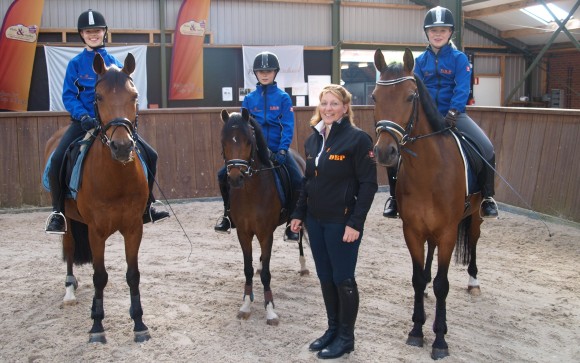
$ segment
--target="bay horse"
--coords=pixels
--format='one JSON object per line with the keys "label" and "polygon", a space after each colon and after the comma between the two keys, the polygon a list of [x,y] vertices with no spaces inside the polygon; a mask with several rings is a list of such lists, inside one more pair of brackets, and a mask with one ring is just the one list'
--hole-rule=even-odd
{"label": "bay horse", "polygon": [[[226,168],[230,195],[230,215],[237,229],[237,235],[243,253],[245,282],[243,303],[237,315],[238,319],[248,319],[251,313],[251,304],[254,299],[252,284],[254,273],[252,261],[252,242],[255,235],[257,237],[261,250],[260,262],[261,266],[258,270],[264,290],[264,304],[266,311],[268,325],[279,325],[279,318],[274,309],[273,295],[270,286],[271,277],[270,270],[270,263],[273,241],[273,233],[278,226],[287,222],[289,210],[282,213],[283,206],[277,191],[274,167],[270,160],[268,147],[259,124],[252,118],[247,109],[243,108],[241,113],[234,112],[230,114],[224,109],[221,113],[221,118],[224,123],[221,133],[222,152]],[[301,236],[298,243],[300,256],[301,275],[306,275],[310,272],[306,269]],[[305,167],[305,163],[302,157],[289,149],[303,174]]]}
{"label": "bay horse", "polygon": [[[468,194],[466,182],[466,168],[454,136],[445,123],[422,81],[413,75],[414,59],[411,50],[407,48],[404,53],[403,63],[395,62],[387,65],[380,49],[375,52],[374,63],[380,75],[372,95],[375,102],[374,116],[376,123],[377,140],[374,149],[377,164],[388,167],[399,166],[396,195],[405,241],[411,256],[413,269],[412,282],[414,293],[413,327],[408,336],[407,345],[423,347],[423,328],[426,318],[424,307],[424,292],[431,279],[431,266],[435,248],[437,248],[437,272],[433,284],[436,306],[433,328],[435,335],[431,356],[434,360],[450,355],[445,338],[447,332],[446,313],[446,300],[449,290],[448,271],[454,248],[457,244],[456,260],[468,266],[469,279],[468,290],[472,295],[480,295],[479,284],[477,280],[476,245],[479,238],[482,220],[479,215],[479,206],[481,202],[481,193]],[[425,242],[428,250],[425,259]]]}
{"label": "bay horse", "polygon": [[[145,170],[136,154],[136,133],[138,92],[130,76],[135,68],[135,60],[131,52],[127,55],[122,69],[112,66],[107,68],[101,55],[96,53],[93,63],[93,68],[98,77],[95,88],[95,113],[100,125],[91,136],[97,138],[85,155],[82,173],[82,182],[75,199],[65,198],[65,215],[68,228],[63,237],[63,258],[67,264],[65,304],[76,303],[74,291],[78,284],[73,272],[73,264],[92,263],[94,271],[93,279],[94,295],[91,309],[92,327],[89,333],[89,343],[107,343],[102,322],[104,318],[103,291],[109,279],[105,266],[105,243],[109,236],[118,231],[124,238],[126,260],[127,264],[126,279],[130,292],[130,315],[134,322],[134,340],[139,343],[151,339],[147,327],[142,320],[143,311],[140,301],[138,255],[143,233],[142,215],[146,207],[149,192]],[[47,142],[45,153],[46,160],[56,147],[66,128],[56,132]]]}

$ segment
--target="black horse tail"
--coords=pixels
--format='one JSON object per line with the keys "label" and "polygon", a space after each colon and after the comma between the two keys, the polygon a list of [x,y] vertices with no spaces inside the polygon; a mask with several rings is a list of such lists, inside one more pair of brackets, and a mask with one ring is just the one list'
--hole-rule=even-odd
{"label": "black horse tail", "polygon": [[472,217],[473,216],[469,215],[460,222],[458,228],[458,233],[456,242],[455,261],[458,265],[460,263],[465,266],[470,263],[471,256],[471,252],[469,236],[469,228],[471,224]]}
{"label": "black horse tail", "polygon": [[[70,226],[74,241],[75,241],[74,256],[73,260],[75,265],[81,265],[85,264],[92,263],[92,252],[90,248],[88,236],[88,227],[86,224],[70,219]],[[63,259],[66,263],[66,257],[63,253]]]}

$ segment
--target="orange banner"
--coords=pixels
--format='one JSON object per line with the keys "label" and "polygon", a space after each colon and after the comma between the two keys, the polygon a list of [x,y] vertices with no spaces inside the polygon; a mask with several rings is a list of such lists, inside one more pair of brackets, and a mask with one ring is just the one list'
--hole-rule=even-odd
{"label": "orange banner", "polygon": [[0,109],[16,111],[27,111],[30,85],[38,35],[44,3],[44,0],[14,0],[6,13],[2,27],[0,37]]}
{"label": "orange banner", "polygon": [[209,16],[210,0],[183,0],[178,16],[175,32],[174,41],[169,89],[169,100],[177,100],[204,99],[203,86],[203,47],[207,20]]}

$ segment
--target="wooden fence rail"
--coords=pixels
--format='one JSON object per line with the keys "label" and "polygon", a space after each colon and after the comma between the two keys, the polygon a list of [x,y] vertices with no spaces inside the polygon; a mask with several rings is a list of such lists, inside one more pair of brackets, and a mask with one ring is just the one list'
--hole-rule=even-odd
{"label": "wooden fence rail", "polygon": [[[570,220],[580,222],[580,145],[580,110],[470,107],[468,111],[471,117],[478,122],[494,143],[496,149],[498,173],[520,194],[524,201],[519,198],[504,181],[496,176],[496,199],[501,202]],[[219,195],[216,173],[223,163],[219,138],[222,125],[219,114],[221,108],[144,109],[139,116],[139,134],[149,142],[159,152],[158,173],[158,183],[166,199],[210,197]],[[70,122],[68,114],[63,112],[26,112],[22,113],[0,113],[0,208],[19,208],[33,206],[46,206],[50,204],[49,194],[42,188],[40,180],[44,166],[44,145],[54,131]],[[313,111],[313,107],[295,107],[296,121],[295,136],[292,147],[302,153],[304,139],[311,133],[308,123]],[[356,124],[374,137],[373,106],[355,106]],[[386,185],[386,171],[379,168],[379,184]],[[159,200],[162,194],[157,189],[156,194]]]}

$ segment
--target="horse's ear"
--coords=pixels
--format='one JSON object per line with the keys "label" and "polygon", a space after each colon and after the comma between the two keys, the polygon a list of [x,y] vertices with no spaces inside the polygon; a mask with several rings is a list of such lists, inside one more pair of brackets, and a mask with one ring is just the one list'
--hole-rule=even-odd
{"label": "horse's ear", "polygon": [[413,73],[414,65],[414,58],[412,52],[409,48],[406,48],[405,50],[403,59],[405,71],[408,73],[412,74]]}
{"label": "horse's ear", "polygon": [[250,117],[250,114],[247,108],[242,107],[241,112],[242,110],[242,117],[245,121],[249,121]]}
{"label": "horse's ear", "polygon": [[222,109],[221,114],[221,118],[224,123],[227,123],[228,119],[229,121],[229,116],[228,112],[224,109]]}
{"label": "horse's ear", "polygon": [[374,63],[376,68],[379,73],[381,73],[388,68],[381,50],[377,49],[374,56]]}
{"label": "horse's ear", "polygon": [[105,65],[104,60],[100,54],[101,53],[95,52],[96,53],[93,60],[93,69],[97,75],[102,76],[106,71],[107,70]]}
{"label": "horse's ear", "polygon": [[129,52],[126,57],[124,63],[124,67],[123,65],[122,71],[128,75],[130,75],[134,72],[136,65],[135,59],[133,55]]}

